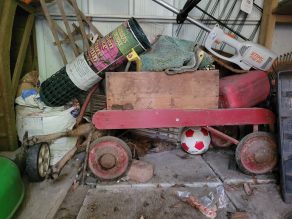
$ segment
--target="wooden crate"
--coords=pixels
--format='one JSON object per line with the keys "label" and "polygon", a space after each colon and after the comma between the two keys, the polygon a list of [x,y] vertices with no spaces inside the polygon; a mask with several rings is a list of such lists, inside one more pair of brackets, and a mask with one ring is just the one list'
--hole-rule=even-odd
{"label": "wooden crate", "polygon": [[176,109],[203,109],[218,108],[219,84],[219,74],[218,70],[212,70],[210,71],[198,71],[173,75],[168,75],[163,72],[110,72],[106,73],[106,87],[107,109],[164,109],[171,108]]}

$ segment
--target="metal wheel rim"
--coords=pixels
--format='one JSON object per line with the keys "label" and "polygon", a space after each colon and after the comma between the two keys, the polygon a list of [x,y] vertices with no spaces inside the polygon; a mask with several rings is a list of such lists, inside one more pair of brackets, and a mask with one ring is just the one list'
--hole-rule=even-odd
{"label": "metal wheel rim", "polygon": [[45,177],[48,171],[49,167],[50,155],[49,146],[47,144],[43,144],[40,149],[38,159],[38,170],[39,174],[41,177]]}
{"label": "metal wheel rim", "polygon": [[[241,140],[236,149],[236,159],[237,163],[241,170],[242,170],[246,173],[251,174],[264,174],[272,171],[276,165],[277,163],[277,145],[272,135],[268,133],[264,132],[255,132],[247,135]],[[260,151],[260,147],[256,149],[251,147],[253,146],[260,141],[260,140],[265,141],[266,145],[269,145],[268,150],[272,151],[274,156],[272,158],[269,162],[261,163],[257,163],[255,160],[256,154],[253,154],[254,151]],[[248,145],[251,144],[253,145]]]}
{"label": "metal wheel rim", "polygon": [[[106,180],[110,180],[115,179],[123,175],[127,170],[132,157],[131,152],[128,147],[126,143],[120,139],[111,136],[107,136],[96,140],[91,145],[89,153],[88,165],[94,175],[101,179]],[[106,153],[116,157],[116,161],[117,161],[116,165],[112,168],[108,170],[102,168],[99,162],[99,158]]]}

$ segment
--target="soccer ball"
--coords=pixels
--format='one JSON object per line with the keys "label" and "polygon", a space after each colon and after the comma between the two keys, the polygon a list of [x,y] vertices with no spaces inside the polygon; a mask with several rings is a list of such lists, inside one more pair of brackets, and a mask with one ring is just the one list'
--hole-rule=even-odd
{"label": "soccer ball", "polygon": [[181,137],[181,146],[187,153],[194,154],[201,154],[207,151],[209,147],[211,140],[211,139],[210,135],[208,131],[200,127],[193,127],[191,128],[187,128],[182,132]]}

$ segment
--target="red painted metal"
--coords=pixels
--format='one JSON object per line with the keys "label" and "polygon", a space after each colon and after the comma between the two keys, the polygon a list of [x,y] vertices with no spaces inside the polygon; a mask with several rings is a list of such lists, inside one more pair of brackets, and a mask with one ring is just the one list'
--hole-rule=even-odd
{"label": "red painted metal", "polygon": [[206,126],[240,125],[269,124],[275,124],[275,115],[269,110],[261,108],[233,108],[231,109],[220,109],[186,110],[172,109],[150,110],[104,110],[96,112],[93,117],[92,121],[97,129],[128,129],[151,128],[176,127]]}
{"label": "red painted metal", "polygon": [[91,144],[91,148],[89,152],[88,164],[92,173],[101,179],[110,180],[119,177],[125,173],[127,169],[132,157],[131,152],[126,143],[119,139],[111,136],[107,136],[98,139]]}
{"label": "red painted metal", "polygon": [[257,70],[255,71],[251,71],[245,74],[235,75],[222,78],[219,83],[219,104],[220,108],[235,108],[248,107],[252,107],[266,99],[270,92],[270,85],[267,73],[262,71]]}

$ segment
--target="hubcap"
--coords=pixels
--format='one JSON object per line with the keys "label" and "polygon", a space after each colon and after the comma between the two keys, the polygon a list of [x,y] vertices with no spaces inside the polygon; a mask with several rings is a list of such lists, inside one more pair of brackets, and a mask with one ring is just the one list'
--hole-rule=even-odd
{"label": "hubcap", "polygon": [[39,174],[41,177],[45,177],[48,171],[49,167],[50,156],[49,149],[48,145],[44,144],[43,144],[40,149],[38,159],[38,168]]}

